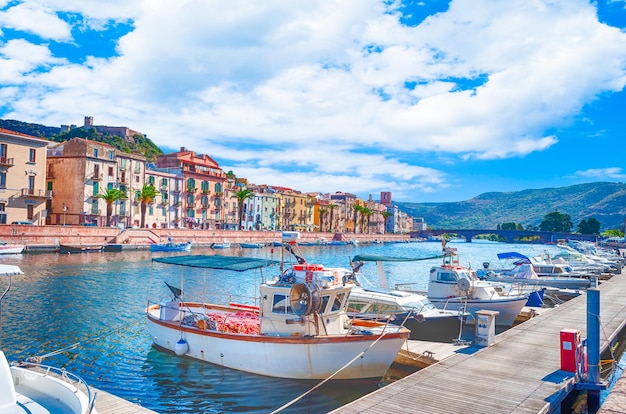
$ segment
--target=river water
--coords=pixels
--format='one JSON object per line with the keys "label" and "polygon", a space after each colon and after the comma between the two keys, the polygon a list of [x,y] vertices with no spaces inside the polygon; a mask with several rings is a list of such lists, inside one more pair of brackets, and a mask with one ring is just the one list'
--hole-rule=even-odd
{"label": "river water", "polygon": [[[111,253],[94,253],[63,255],[55,253],[33,253],[0,257],[0,263],[19,265],[25,274],[13,278],[13,287],[3,302],[1,346],[10,361],[54,353],[43,360],[46,364],[66,367],[70,371],[84,378],[90,385],[161,413],[271,412],[309,391],[317,382],[269,378],[245,373],[177,356],[155,349],[147,332],[144,311],[148,297],[148,285],[152,273],[173,271],[152,264],[152,258],[176,253],[154,253],[140,250]],[[309,262],[349,268],[349,259],[359,253],[380,254],[403,257],[431,257],[441,253],[440,243],[394,243],[352,246],[303,247],[302,251]],[[326,412],[352,401],[384,385],[381,380],[329,382],[282,412],[313,413]],[[533,256],[559,251],[555,246],[492,243],[488,242],[452,243],[448,246],[457,247],[461,264],[480,267],[484,261],[497,262],[496,253],[514,251]],[[432,259],[415,262],[394,262],[385,267],[390,287],[399,283],[415,283],[426,290],[429,269],[442,259]],[[232,293],[253,296],[258,283],[257,276],[251,272],[221,274],[215,271],[209,280],[213,286]],[[194,247],[193,254],[213,254],[240,255],[280,259],[280,248],[214,250]],[[368,262],[362,271],[375,281],[376,265]],[[3,291],[7,281],[1,280],[0,287]]]}

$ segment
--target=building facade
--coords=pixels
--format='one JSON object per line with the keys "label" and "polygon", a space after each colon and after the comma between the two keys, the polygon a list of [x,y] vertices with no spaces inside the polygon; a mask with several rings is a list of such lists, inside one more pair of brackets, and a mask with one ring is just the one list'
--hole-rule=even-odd
{"label": "building facade", "polygon": [[47,203],[52,199],[52,191],[47,187],[46,176],[46,149],[52,142],[0,128],[0,224],[21,223],[45,224],[47,212]]}

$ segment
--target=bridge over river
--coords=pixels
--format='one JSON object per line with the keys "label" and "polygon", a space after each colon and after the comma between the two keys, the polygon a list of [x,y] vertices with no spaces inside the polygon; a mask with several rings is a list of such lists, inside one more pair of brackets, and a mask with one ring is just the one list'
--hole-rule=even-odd
{"label": "bridge over river", "polygon": [[510,243],[519,242],[521,238],[528,237],[534,237],[540,243],[556,242],[558,240],[576,240],[597,242],[597,235],[555,232],[536,231],[524,230],[505,230],[483,229],[431,229],[423,231],[409,233],[411,238],[427,238],[430,236],[438,236],[444,234],[454,234],[465,238],[466,242],[471,242],[473,237],[480,235],[487,235],[494,234],[504,238]]}

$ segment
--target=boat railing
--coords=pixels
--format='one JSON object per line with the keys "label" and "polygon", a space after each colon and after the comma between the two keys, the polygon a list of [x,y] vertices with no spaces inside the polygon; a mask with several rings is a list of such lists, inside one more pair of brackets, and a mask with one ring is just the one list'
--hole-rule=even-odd
{"label": "boat railing", "polygon": [[88,400],[88,407],[87,414],[91,413],[95,405],[97,393],[92,393],[88,383],[81,377],[68,371],[63,368],[56,367],[30,361],[19,361],[13,364],[20,368],[33,369],[39,371],[47,376],[51,373],[65,382],[77,388],[81,387],[83,388]]}

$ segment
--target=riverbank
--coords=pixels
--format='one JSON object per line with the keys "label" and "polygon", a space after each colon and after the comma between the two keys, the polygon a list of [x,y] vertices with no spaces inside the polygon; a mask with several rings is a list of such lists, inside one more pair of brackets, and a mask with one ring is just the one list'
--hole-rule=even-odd
{"label": "riverbank", "polygon": [[[25,244],[27,251],[45,251],[57,249],[59,245],[104,245],[111,244],[120,245],[124,248],[131,249],[147,248],[152,244],[166,241],[169,237],[174,243],[192,241],[193,245],[209,246],[215,243],[229,242],[233,244],[248,243],[268,243],[281,240],[281,232],[217,230],[173,229],[137,229],[131,228],[122,230],[114,227],[60,226],[8,225],[2,225],[0,229],[0,240],[10,244]],[[386,242],[402,242],[410,240],[408,235],[392,234],[369,234],[300,232],[300,242],[313,242],[320,239],[349,241],[355,240],[361,243]]]}

